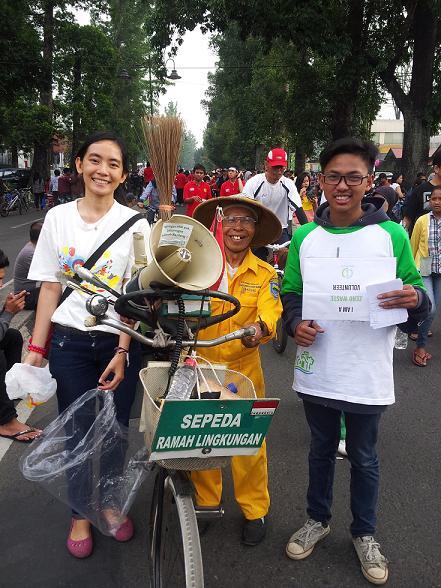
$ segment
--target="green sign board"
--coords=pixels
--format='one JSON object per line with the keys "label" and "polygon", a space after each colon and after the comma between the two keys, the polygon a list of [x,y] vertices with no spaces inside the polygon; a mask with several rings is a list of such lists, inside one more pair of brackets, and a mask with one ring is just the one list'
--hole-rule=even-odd
{"label": "green sign board", "polygon": [[266,435],[273,415],[278,405],[279,399],[263,399],[213,400],[165,400],[152,446],[151,460],[194,457],[207,457],[241,455],[251,455],[257,453]]}

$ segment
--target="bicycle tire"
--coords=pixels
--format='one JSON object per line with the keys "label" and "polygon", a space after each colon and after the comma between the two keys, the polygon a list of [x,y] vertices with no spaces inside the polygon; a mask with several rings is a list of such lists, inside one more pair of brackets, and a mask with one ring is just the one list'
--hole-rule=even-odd
{"label": "bicycle tire", "polygon": [[149,536],[150,571],[150,587],[155,588],[174,588],[178,586],[184,586],[188,588],[203,588],[204,584],[202,559],[198,527],[192,499],[190,493],[178,491],[180,479],[184,474],[178,472],[171,474],[160,467],[155,482],[150,513]]}
{"label": "bicycle tire", "polygon": [[23,210],[21,200],[17,205],[19,214],[21,215],[23,214]]}
{"label": "bicycle tire", "polygon": [[8,207],[7,203],[3,202],[0,206],[0,215],[3,217],[7,217],[8,215]]}

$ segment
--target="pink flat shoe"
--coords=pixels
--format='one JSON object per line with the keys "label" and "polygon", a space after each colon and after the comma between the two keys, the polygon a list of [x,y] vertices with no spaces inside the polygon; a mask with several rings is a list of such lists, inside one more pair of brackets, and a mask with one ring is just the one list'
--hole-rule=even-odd
{"label": "pink flat shoe", "polygon": [[67,548],[70,554],[75,557],[80,559],[89,557],[93,550],[93,541],[92,532],[90,529],[90,535],[85,539],[75,541],[70,538],[72,528],[74,523],[74,519],[72,519],[69,535],[67,541]]}
{"label": "pink flat shoe", "polygon": [[134,533],[134,526],[132,521],[128,516],[126,521],[116,529],[111,532],[112,536],[119,542],[124,542],[129,541],[133,537]]}

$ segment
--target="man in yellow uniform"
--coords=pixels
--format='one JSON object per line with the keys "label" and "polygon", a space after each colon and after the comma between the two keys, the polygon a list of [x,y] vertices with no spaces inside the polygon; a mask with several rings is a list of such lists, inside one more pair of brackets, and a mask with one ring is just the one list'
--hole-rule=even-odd
{"label": "man in yellow uniform", "polygon": [[[239,313],[227,320],[201,331],[200,338],[211,339],[242,327],[255,326],[255,335],[212,348],[202,349],[198,352],[213,363],[225,364],[230,369],[240,372],[252,380],[258,397],[265,397],[265,387],[258,346],[272,339],[282,309],[279,294],[278,280],[274,268],[251,253],[251,247],[258,247],[277,241],[282,229],[280,222],[272,212],[257,201],[237,196],[229,196],[207,201],[198,206],[193,217],[209,228],[212,224],[218,206],[222,207],[223,213],[222,225],[228,277],[228,293],[239,299],[241,306]],[[235,497],[245,517],[241,541],[247,545],[258,545],[266,534],[266,518],[270,503],[268,484],[266,449],[265,442],[258,453],[252,456],[237,456],[232,458],[232,469]],[[195,487],[197,504],[202,507],[219,506],[222,493],[222,470],[193,471],[191,475]],[[212,314],[216,315],[227,311],[231,306],[228,302],[212,301]]]}

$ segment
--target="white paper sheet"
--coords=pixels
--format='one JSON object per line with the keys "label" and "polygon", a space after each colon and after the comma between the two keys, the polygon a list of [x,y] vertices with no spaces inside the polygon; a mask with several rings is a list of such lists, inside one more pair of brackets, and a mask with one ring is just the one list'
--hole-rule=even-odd
{"label": "white paper sheet", "polygon": [[403,286],[402,280],[398,278],[385,282],[367,285],[366,290],[369,307],[370,326],[375,329],[396,325],[407,321],[408,314],[406,309],[386,309],[379,306],[379,303],[385,301],[377,298],[378,295],[387,292],[398,290],[402,290]]}
{"label": "white paper sheet", "polygon": [[378,258],[307,258],[302,262],[303,296],[302,319],[307,320],[333,320],[370,321],[369,305],[366,294],[366,285],[393,279],[396,275],[396,257],[382,257]]}

